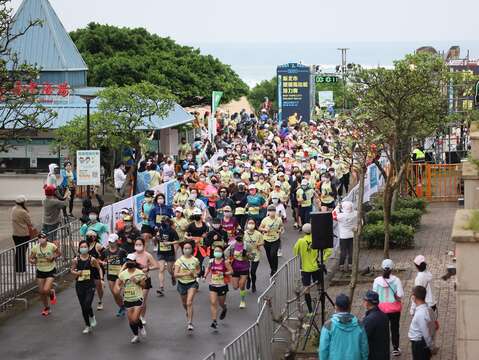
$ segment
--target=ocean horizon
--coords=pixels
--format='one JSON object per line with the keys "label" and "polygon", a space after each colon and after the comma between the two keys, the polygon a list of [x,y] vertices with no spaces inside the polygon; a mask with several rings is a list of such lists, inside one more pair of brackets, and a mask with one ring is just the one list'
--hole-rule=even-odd
{"label": "ocean horizon", "polygon": [[365,67],[392,66],[394,61],[403,58],[407,53],[412,53],[421,46],[432,46],[438,51],[447,53],[451,46],[461,46],[461,57],[466,57],[468,49],[471,59],[479,59],[479,41],[410,41],[408,42],[320,42],[286,43],[277,42],[225,43],[206,42],[198,43],[192,42],[187,45],[200,49],[203,54],[209,54],[220,59],[224,63],[229,64],[247,84],[251,87],[263,80],[268,80],[275,76],[277,66],[285,63],[300,62],[306,65],[320,65],[323,71],[335,71],[335,67],[341,63],[341,53],[336,49],[341,47],[348,48],[347,59],[348,63],[355,63]]}

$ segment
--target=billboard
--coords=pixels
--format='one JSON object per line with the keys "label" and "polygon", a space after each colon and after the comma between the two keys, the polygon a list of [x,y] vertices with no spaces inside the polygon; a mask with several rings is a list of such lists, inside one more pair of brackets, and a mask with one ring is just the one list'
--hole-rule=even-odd
{"label": "billboard", "polygon": [[81,186],[84,185],[101,185],[100,176],[100,150],[78,150],[77,153],[77,185]]}
{"label": "billboard", "polygon": [[301,64],[291,63],[277,66],[278,92],[278,116],[279,122],[287,121],[291,124],[303,121],[309,122],[311,117],[312,102],[314,102],[314,91],[312,96],[311,81],[311,71],[309,67]]}

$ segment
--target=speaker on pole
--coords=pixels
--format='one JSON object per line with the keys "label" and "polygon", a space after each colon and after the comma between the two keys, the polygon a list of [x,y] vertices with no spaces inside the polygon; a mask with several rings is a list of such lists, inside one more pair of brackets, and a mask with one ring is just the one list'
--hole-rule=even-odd
{"label": "speaker on pole", "polygon": [[321,249],[321,250],[334,247],[333,242],[333,221],[332,212],[312,212],[311,215],[311,223],[312,245],[312,249]]}

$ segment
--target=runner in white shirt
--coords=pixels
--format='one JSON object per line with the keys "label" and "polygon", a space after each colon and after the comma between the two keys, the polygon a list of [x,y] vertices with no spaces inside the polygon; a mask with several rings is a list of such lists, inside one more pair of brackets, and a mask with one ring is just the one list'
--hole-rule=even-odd
{"label": "runner in white shirt", "polygon": [[[423,286],[426,290],[426,296],[425,300],[427,305],[434,311],[437,312],[437,303],[433,293],[432,286],[433,275],[427,269],[426,271],[427,265],[426,260],[423,255],[419,255],[414,258],[414,263],[418,271],[415,279],[414,286]],[[411,302],[410,314],[414,315],[416,307],[414,302]]]}

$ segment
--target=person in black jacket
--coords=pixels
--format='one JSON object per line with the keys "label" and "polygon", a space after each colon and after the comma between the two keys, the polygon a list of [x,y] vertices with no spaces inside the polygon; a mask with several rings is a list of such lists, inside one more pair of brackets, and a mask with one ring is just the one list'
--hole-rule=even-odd
{"label": "person in black jacket", "polygon": [[368,290],[363,299],[364,300],[363,304],[367,311],[363,320],[363,325],[367,334],[369,346],[369,360],[390,360],[390,345],[389,347],[390,338],[389,323],[387,315],[382,312],[378,307],[379,301],[379,297],[377,293],[371,290]]}

